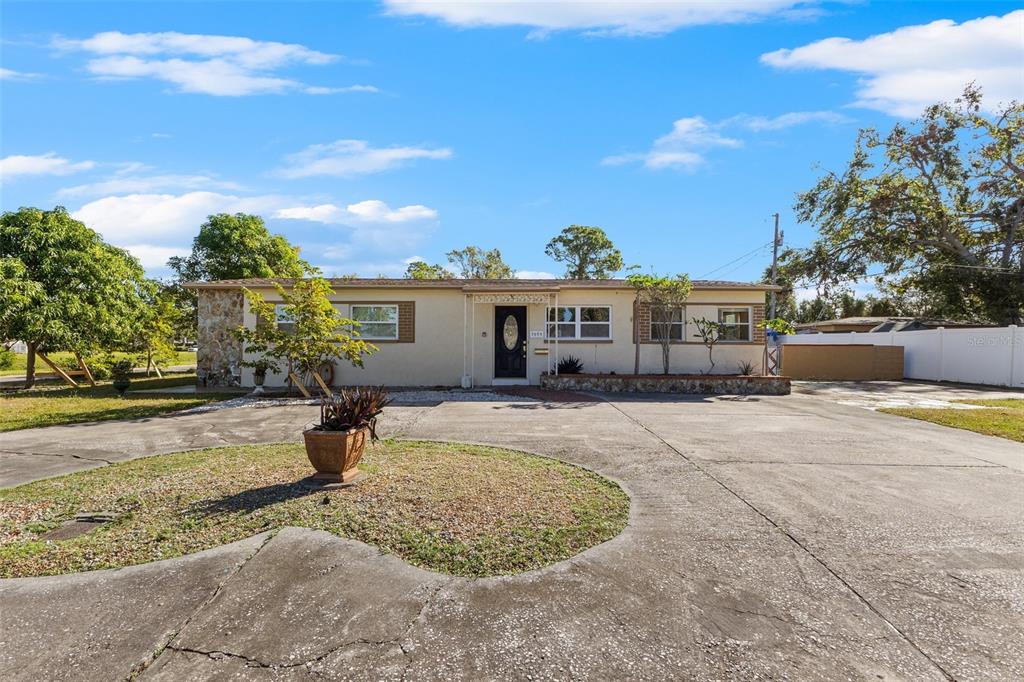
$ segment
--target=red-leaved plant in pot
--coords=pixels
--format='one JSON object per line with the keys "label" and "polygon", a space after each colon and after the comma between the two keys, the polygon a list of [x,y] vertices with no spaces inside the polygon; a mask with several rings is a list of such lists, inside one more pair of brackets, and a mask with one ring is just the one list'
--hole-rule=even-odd
{"label": "red-leaved plant in pot", "polygon": [[368,440],[376,440],[376,419],[391,400],[383,387],[363,387],[352,390],[345,390],[322,399],[319,423],[303,432],[306,452],[311,463],[317,472],[313,478],[320,481],[348,483],[354,480],[360,473],[357,466],[363,455]]}

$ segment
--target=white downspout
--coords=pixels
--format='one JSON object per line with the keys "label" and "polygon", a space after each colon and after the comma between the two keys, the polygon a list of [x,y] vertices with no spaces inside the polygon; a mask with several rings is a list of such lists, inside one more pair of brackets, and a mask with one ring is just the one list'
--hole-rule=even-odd
{"label": "white downspout", "polygon": [[555,348],[554,371],[554,375],[558,377],[559,349],[559,305],[558,292],[556,289],[555,296]]}
{"label": "white downspout", "polygon": [[470,351],[470,387],[472,387],[475,381],[475,315],[476,303],[475,298],[471,298],[471,327],[470,332],[471,336]]}
{"label": "white downspout", "polygon": [[467,334],[471,333],[467,326],[468,322],[468,312],[467,308],[469,300],[469,295],[464,293],[464,302],[463,311],[464,315],[463,324],[463,374],[461,380],[461,386],[465,389],[471,387],[470,377],[467,373],[468,367],[468,360],[467,355],[469,343],[467,339]]}

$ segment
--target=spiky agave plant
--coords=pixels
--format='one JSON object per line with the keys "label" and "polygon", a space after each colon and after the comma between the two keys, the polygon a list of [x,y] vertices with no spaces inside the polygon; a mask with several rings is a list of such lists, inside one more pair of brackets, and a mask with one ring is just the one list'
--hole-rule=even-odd
{"label": "spiky agave plant", "polygon": [[350,390],[343,389],[339,392],[321,400],[320,413],[320,423],[315,429],[326,431],[347,431],[351,429],[369,427],[372,440],[378,440],[375,430],[377,418],[392,400],[382,385],[375,387],[360,387]]}

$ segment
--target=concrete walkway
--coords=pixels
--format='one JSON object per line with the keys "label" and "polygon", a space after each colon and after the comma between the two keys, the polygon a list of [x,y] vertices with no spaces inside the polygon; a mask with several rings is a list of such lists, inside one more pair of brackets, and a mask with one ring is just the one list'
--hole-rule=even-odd
{"label": "concrete walkway", "polygon": [[[673,399],[636,397],[596,403],[469,402],[389,409],[382,425],[390,434],[495,444],[548,454],[595,469],[620,482],[631,496],[631,523],[623,535],[553,567],[513,577],[467,580],[421,571],[363,544],[319,532],[289,528],[188,557],[118,570],[36,579],[0,580],[0,679],[102,680],[127,678],[134,671],[151,680],[462,679],[735,679],[1019,679],[1024,677],[1024,476],[1024,448],[1016,443],[841,405],[814,397]],[[0,434],[0,450],[21,452],[26,463],[89,456],[83,467],[164,450],[294,438],[315,407],[245,408],[194,415]]]}

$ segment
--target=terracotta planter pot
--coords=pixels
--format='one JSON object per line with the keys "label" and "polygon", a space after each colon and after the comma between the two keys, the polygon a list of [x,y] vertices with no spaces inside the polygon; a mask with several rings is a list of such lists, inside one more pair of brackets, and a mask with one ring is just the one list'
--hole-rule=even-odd
{"label": "terracotta planter pot", "polygon": [[355,479],[360,473],[357,466],[363,454],[370,432],[368,426],[343,432],[337,431],[309,430],[303,431],[306,453],[317,473],[314,478],[325,481],[348,483]]}

